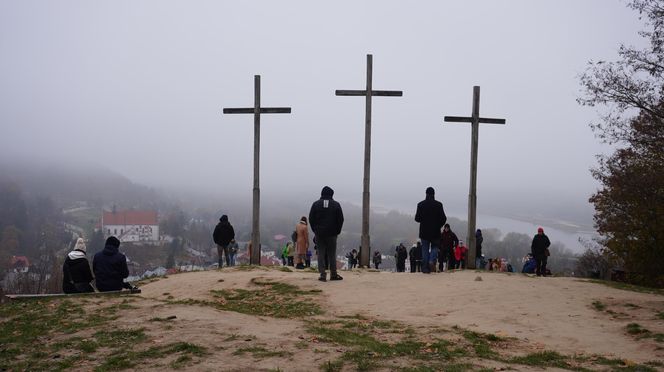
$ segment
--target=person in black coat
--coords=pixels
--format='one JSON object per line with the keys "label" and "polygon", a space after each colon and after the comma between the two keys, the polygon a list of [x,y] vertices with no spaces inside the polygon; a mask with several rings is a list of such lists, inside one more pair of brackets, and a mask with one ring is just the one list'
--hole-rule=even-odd
{"label": "person in black coat", "polygon": [[542,227],[538,227],[538,234],[534,236],[531,246],[531,253],[534,258],[536,262],[536,276],[546,276],[546,268],[548,253],[549,253],[548,248],[550,246],[550,242],[549,238],[545,235]]}
{"label": "person in black coat", "polygon": [[427,274],[435,270],[438,250],[440,246],[441,230],[447,219],[443,207],[442,203],[434,199],[435,191],[431,186],[426,189],[426,199],[418,203],[415,217],[415,221],[420,223],[419,230],[419,237],[422,243],[422,272]]}
{"label": "person in black coat", "polygon": [[410,264],[410,272],[412,273],[421,271],[421,245],[419,248],[417,244],[413,244],[409,252]]}
{"label": "person in black coat", "polygon": [[124,279],[128,277],[129,273],[125,255],[119,252],[120,241],[116,237],[112,236],[106,240],[105,248],[95,255],[93,261],[93,271],[96,278],[96,286],[98,290],[102,292],[122,290],[122,288],[130,288],[129,283],[124,283]]}
{"label": "person in black coat", "polygon": [[309,221],[311,228],[315,235],[318,249],[318,267],[320,276],[319,281],[326,281],[326,261],[329,265],[330,273],[330,280],[342,280],[343,278],[337,274],[336,261],[336,251],[337,237],[340,233],[343,227],[344,219],[342,209],[339,203],[332,199],[334,192],[330,187],[326,186],[321,190],[321,198],[312,204],[309,215]]}
{"label": "person in black coat", "polygon": [[444,262],[448,262],[447,266],[448,270],[455,267],[456,264],[454,248],[459,244],[458,236],[451,230],[450,224],[445,224],[441,236],[441,245],[439,261],[440,261],[439,268],[441,272],[444,270]]}
{"label": "person in black coat", "polygon": [[483,238],[481,229],[477,229],[475,234],[476,240],[476,269],[483,269],[483,265],[482,264],[483,260],[482,255],[482,248]]}
{"label": "person in black coat", "polygon": [[94,279],[86,255],[86,246],[82,238],[79,238],[76,243],[74,249],[68,253],[63,265],[63,292],[67,294],[74,293],[94,292],[94,288],[90,284]]}
{"label": "person in black coat", "polygon": [[216,226],[213,233],[213,240],[217,246],[218,254],[218,267],[222,269],[223,263],[223,257],[225,257],[227,266],[231,266],[231,262],[229,246],[230,242],[235,238],[235,235],[233,227],[230,223],[227,215],[222,215],[219,221],[220,221]]}

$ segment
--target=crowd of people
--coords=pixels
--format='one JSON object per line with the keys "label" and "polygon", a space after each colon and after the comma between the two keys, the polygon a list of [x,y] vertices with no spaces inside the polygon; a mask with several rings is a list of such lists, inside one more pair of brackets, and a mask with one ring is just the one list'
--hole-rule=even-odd
{"label": "crowd of people", "polygon": [[[425,199],[417,205],[415,221],[419,223],[419,239],[408,251],[403,243],[396,246],[394,255],[397,272],[406,272],[406,260],[410,261],[410,272],[432,273],[455,269],[465,269],[468,261],[468,247],[458,238],[449,225],[441,202],[435,200],[435,190],[429,186],[425,192]],[[339,203],[333,199],[334,191],[326,185],[321,192],[321,197],[311,205],[309,217],[302,216],[296,225],[289,242],[281,250],[282,263],[300,269],[311,267],[312,252],[310,248],[309,227],[313,232],[314,253],[318,262],[319,280],[325,282],[329,270],[331,280],[343,280],[337,271],[336,258],[337,240],[344,223],[343,211]],[[100,291],[115,291],[125,289],[139,290],[123,280],[130,275],[125,255],[119,252],[120,240],[111,235],[106,241],[104,249],[94,256],[91,269],[86,256],[87,250],[83,239],[79,237],[72,251],[68,253],[63,265],[63,293],[95,292],[95,288]],[[222,215],[212,234],[218,252],[218,267],[222,268],[225,260],[227,266],[234,266],[238,248],[233,227],[227,215]],[[540,226],[532,241],[530,255],[525,259],[523,272],[531,272],[539,276],[551,275],[546,266],[549,252],[550,241]],[[500,258],[485,260],[482,254],[483,237],[481,230],[477,229],[476,234],[475,267],[493,271],[513,271],[510,263]],[[346,255],[349,269],[357,268],[361,254],[361,248],[352,250]],[[383,258],[379,251],[374,251],[372,259],[375,269],[379,269]]]}

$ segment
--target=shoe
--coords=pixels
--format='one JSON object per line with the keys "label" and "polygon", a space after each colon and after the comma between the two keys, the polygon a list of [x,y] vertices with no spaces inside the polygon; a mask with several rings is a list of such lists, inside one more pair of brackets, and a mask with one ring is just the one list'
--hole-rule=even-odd
{"label": "shoe", "polygon": [[327,280],[325,276],[321,276],[317,279],[322,282],[326,282]]}
{"label": "shoe", "polygon": [[330,280],[333,281],[343,280],[343,277],[339,276],[341,275],[336,274],[332,276],[331,276]]}
{"label": "shoe", "polygon": [[295,268],[298,269],[304,269],[304,265],[302,264],[297,264]]}

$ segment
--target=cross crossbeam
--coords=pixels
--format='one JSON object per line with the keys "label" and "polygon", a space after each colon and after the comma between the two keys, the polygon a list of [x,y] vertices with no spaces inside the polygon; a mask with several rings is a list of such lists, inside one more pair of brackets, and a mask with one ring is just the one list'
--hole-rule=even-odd
{"label": "cross crossbeam", "polygon": [[367,54],[367,78],[365,90],[336,90],[334,95],[341,96],[362,96],[366,97],[365,112],[365,137],[364,160],[363,192],[362,215],[362,228],[360,258],[360,267],[369,267],[370,249],[369,224],[370,206],[370,166],[371,144],[371,118],[372,96],[383,96],[402,97],[403,91],[372,90],[372,54]]}
{"label": "cross crossbeam", "polygon": [[470,180],[468,206],[468,227],[466,239],[468,243],[468,258],[466,264],[468,268],[472,269],[476,268],[476,239],[475,235],[476,225],[476,207],[477,161],[478,147],[479,123],[494,124],[506,124],[506,119],[488,118],[483,118],[479,116],[480,90],[480,86],[473,86],[473,103],[472,114],[470,117],[448,116],[443,117],[445,122],[454,122],[471,123],[471,151]]}
{"label": "cross crossbeam", "polygon": [[291,113],[291,107],[260,107],[260,75],[254,75],[254,108],[223,108],[223,114],[254,114],[254,162],[253,185],[252,216],[252,236],[251,241],[250,264],[255,265],[260,265],[261,250],[260,239],[260,227],[259,223],[260,217],[260,190],[259,186],[260,144],[260,118],[261,114]]}

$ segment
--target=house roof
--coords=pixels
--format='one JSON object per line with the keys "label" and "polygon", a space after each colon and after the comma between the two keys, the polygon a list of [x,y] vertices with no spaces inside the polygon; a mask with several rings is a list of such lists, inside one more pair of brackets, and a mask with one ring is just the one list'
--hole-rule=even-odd
{"label": "house roof", "polygon": [[103,225],[158,225],[157,215],[156,211],[125,210],[121,211],[110,212],[104,211],[102,221]]}
{"label": "house roof", "polygon": [[22,267],[28,267],[30,266],[28,258],[25,256],[12,256],[10,260],[10,265],[15,268]]}

